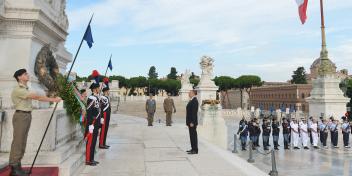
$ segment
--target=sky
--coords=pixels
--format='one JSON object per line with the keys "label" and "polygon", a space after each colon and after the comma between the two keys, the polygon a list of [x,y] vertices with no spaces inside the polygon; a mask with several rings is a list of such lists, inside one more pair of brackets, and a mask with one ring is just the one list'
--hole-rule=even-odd
{"label": "sky", "polygon": [[[75,54],[90,17],[94,12],[94,17],[91,25],[94,41],[93,46],[90,50],[85,43],[79,54],[74,70],[81,76],[88,76],[94,68],[104,73],[111,53],[114,70],[107,75],[122,75],[127,77],[140,76],[147,76],[150,66],[155,66],[160,77],[164,77],[169,73],[171,67],[176,67],[178,72],[182,74],[187,68],[199,75],[202,73],[199,67],[200,59],[204,54],[215,59],[214,75],[220,76],[225,75],[235,77],[242,75],[258,75],[265,81],[286,81],[290,79],[293,71],[300,66],[304,66],[308,73],[310,66],[320,53],[321,43],[319,0],[309,0],[307,14],[308,18],[304,26],[300,23],[298,12],[298,7],[295,0],[203,0],[73,0],[67,2],[67,12],[69,20],[69,35],[66,42],[66,47],[71,53]],[[337,65],[338,69],[346,68],[352,74],[352,0],[325,0],[325,21],[329,58]]]}

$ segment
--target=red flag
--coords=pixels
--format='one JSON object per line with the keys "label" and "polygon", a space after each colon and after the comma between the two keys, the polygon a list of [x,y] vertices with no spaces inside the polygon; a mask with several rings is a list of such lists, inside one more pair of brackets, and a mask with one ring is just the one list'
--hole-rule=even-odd
{"label": "red flag", "polygon": [[296,0],[296,1],[298,5],[298,7],[300,19],[302,23],[303,24],[304,24],[307,18],[307,13],[306,15],[307,10],[308,0]]}

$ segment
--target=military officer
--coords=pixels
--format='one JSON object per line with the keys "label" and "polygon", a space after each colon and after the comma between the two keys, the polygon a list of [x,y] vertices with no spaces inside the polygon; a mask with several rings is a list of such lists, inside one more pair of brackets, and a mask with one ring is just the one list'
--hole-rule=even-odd
{"label": "military officer", "polygon": [[149,97],[150,98],[146,101],[146,105],[145,106],[147,114],[148,126],[153,126],[154,117],[156,110],[156,102],[153,98],[153,94],[150,94]]}
{"label": "military officer", "polygon": [[263,121],[262,128],[263,132],[262,134],[263,146],[264,150],[270,150],[268,149],[269,143],[269,139],[271,131],[270,121],[269,123],[267,119],[264,119]]}
{"label": "military officer", "polygon": [[101,118],[101,109],[99,100],[100,86],[98,83],[92,83],[90,87],[91,91],[92,91],[92,95],[89,96],[87,100],[87,119],[86,132],[85,136],[87,141],[86,146],[86,165],[95,166],[100,163],[94,160],[94,158],[95,148],[99,131]]}
{"label": "military officer", "polygon": [[351,128],[350,123],[345,116],[342,117],[343,123],[341,126],[343,137],[344,147],[346,148],[350,148],[349,143],[349,135],[351,131]]}
{"label": "military officer", "polygon": [[338,121],[332,118],[332,123],[330,123],[330,128],[329,126],[331,137],[331,141],[334,148],[338,148]]}
{"label": "military officer", "polygon": [[168,93],[168,97],[164,100],[163,104],[164,110],[166,114],[166,126],[171,126],[172,120],[172,113],[176,113],[176,109],[173,99],[172,100],[171,95],[172,94]]}
{"label": "military officer", "polygon": [[302,119],[302,120],[299,125],[301,140],[302,138],[302,142],[304,149],[309,149],[308,145],[309,137],[308,126],[307,121],[306,119]]}
{"label": "military officer", "polygon": [[104,80],[103,88],[102,90],[103,94],[100,98],[101,110],[102,110],[101,127],[99,141],[99,148],[103,149],[107,149],[111,146],[106,145],[107,132],[108,132],[110,120],[111,112],[111,104],[109,94],[109,81],[106,77]]}
{"label": "military officer", "polygon": [[282,128],[283,130],[284,144],[284,148],[285,150],[289,149],[289,140],[291,131],[290,127],[291,128],[289,123],[288,122],[286,118],[283,118]]}
{"label": "military officer", "polygon": [[327,148],[327,144],[326,144],[328,136],[329,128],[328,124],[326,119],[322,119],[322,122],[319,127],[320,135],[320,140],[322,144],[325,149]]}
{"label": "military officer", "polygon": [[247,122],[244,117],[243,117],[239,124],[239,129],[237,133],[239,136],[240,134],[240,136],[242,151],[245,151],[246,150],[246,146],[248,135],[248,126]]}
{"label": "military officer", "polygon": [[299,124],[298,124],[296,119],[293,119],[290,124],[291,130],[292,141],[293,143],[294,149],[301,149],[298,146],[300,137],[299,136]]}
{"label": "military officer", "polygon": [[278,120],[276,119],[278,118],[274,118],[272,124],[272,130],[273,130],[272,132],[274,147],[275,150],[280,150],[278,149],[279,143],[278,145],[280,130],[280,124]]}

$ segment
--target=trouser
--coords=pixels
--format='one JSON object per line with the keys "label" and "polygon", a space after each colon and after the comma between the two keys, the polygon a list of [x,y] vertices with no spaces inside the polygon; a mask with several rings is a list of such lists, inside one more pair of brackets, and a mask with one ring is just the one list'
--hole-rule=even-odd
{"label": "trouser", "polygon": [[343,138],[344,146],[349,146],[349,133],[347,133],[343,132]]}
{"label": "trouser", "polygon": [[279,135],[273,135],[273,140],[274,148],[277,148],[278,147]]}
{"label": "trouser", "polygon": [[170,111],[171,112],[166,112],[166,124],[167,126],[171,126],[172,118],[172,112]]}
{"label": "trouser", "polygon": [[190,141],[192,150],[198,152],[198,142],[197,133],[197,129],[196,131],[197,126],[192,126],[194,127],[189,127],[189,129]]}
{"label": "trouser", "polygon": [[293,145],[294,147],[298,147],[299,139],[299,134],[294,132],[292,132],[291,136],[292,134],[292,139]]}
{"label": "trouser", "polygon": [[333,145],[333,146],[337,146],[338,140],[338,132],[331,132],[331,141]]}
{"label": "trouser", "polygon": [[254,148],[254,147],[258,145],[256,145],[257,137],[258,136],[250,136],[250,139],[252,143],[252,146],[250,147]]}
{"label": "trouser", "polygon": [[269,145],[269,137],[271,136],[264,135],[262,136],[263,142],[263,148],[266,149]]}
{"label": "trouser", "polygon": [[284,140],[284,148],[288,149],[286,148],[288,148],[289,140],[290,135],[288,134],[283,134]]}
{"label": "trouser", "polygon": [[241,141],[241,145],[243,150],[246,149],[247,140],[247,136],[240,136]]}
{"label": "trouser", "polygon": [[310,130],[308,130],[309,137],[311,145],[313,145],[313,138],[312,133],[314,133]]}
{"label": "trouser", "polygon": [[318,145],[318,137],[319,139],[318,133],[312,132],[311,131],[312,135],[312,142],[313,146],[317,147]]}
{"label": "trouser", "polygon": [[99,142],[99,146],[105,146],[106,144],[107,133],[109,128],[110,117],[111,113],[110,111],[105,111],[107,112],[103,112],[103,116],[102,118],[104,119],[104,123],[103,123],[100,131]]}
{"label": "trouser", "polygon": [[147,117],[148,122],[148,126],[152,126],[153,124],[154,117],[154,113],[148,113],[148,119]]}
{"label": "trouser", "polygon": [[308,147],[309,135],[308,133],[302,132],[301,135],[302,143],[304,147]]}
{"label": "trouser", "polygon": [[30,112],[26,113],[27,112],[22,112],[16,111],[13,116],[12,125],[13,123],[13,139],[10,152],[9,163],[11,166],[20,164],[25,152],[27,143],[28,133],[30,128],[32,117]]}
{"label": "trouser", "polygon": [[[94,157],[95,149],[96,144],[99,131],[99,125],[94,124],[94,128],[93,133],[89,133],[89,130],[87,134],[86,153],[86,162],[90,162],[94,161]],[[89,128],[88,124],[86,128]]]}
{"label": "trouser", "polygon": [[328,134],[329,133],[321,132],[320,133],[320,140],[323,146],[325,147],[326,145]]}
{"label": "trouser", "polygon": [[259,146],[259,138],[260,134],[256,135],[256,139],[255,137],[256,141],[256,146]]}

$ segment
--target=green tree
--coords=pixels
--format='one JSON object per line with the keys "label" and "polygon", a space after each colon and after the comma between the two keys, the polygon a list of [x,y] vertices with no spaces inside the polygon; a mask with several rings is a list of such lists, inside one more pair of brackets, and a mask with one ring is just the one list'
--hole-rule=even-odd
{"label": "green tree", "polygon": [[85,81],[85,82],[89,81],[87,77],[81,77],[77,75],[76,80],[76,82],[80,82]]}
{"label": "green tree", "polygon": [[[227,76],[218,76],[220,77],[215,77],[214,80],[215,84],[219,87],[219,91],[221,91],[225,92],[225,96],[227,97],[227,101],[228,101],[230,107],[232,107],[231,104],[231,102],[228,95],[228,90],[229,90],[236,87],[235,84],[236,86],[236,80],[234,78]],[[227,105],[224,105],[224,108],[227,108]]]}
{"label": "green tree", "polygon": [[307,84],[306,74],[305,69],[304,67],[298,67],[293,73],[291,83],[294,84]]}
{"label": "green tree", "polygon": [[199,76],[195,75],[194,72],[192,72],[190,78],[189,78],[191,85],[192,83],[195,88],[199,83],[201,81],[199,80]]}
{"label": "green tree", "polygon": [[171,68],[170,72],[167,76],[168,79],[172,79],[176,80],[177,78],[177,72],[175,67],[171,67]]}
{"label": "green tree", "polygon": [[132,94],[135,95],[134,92],[135,89],[138,88],[143,88],[147,86],[147,79],[145,77],[141,76],[137,77],[133,77],[129,79],[128,84],[128,88],[130,88],[131,89],[129,94],[132,95]]}
{"label": "green tree", "polygon": [[180,80],[171,79],[168,79],[161,81],[161,88],[165,90],[168,93],[170,93],[175,96],[176,95],[178,95],[178,93],[181,88],[181,84]]}
{"label": "green tree", "polygon": [[149,70],[148,77],[150,79],[157,79],[158,77],[158,73],[156,71],[156,67],[155,66],[151,66]]}
{"label": "green tree", "polygon": [[[261,78],[259,76],[253,75],[244,75],[242,76],[241,76],[234,81],[234,87],[239,88],[239,89],[241,93],[241,108],[243,108],[243,91],[246,91],[250,97],[251,90],[253,86],[254,87],[261,86],[262,84]],[[250,102],[249,103],[250,105]]]}

